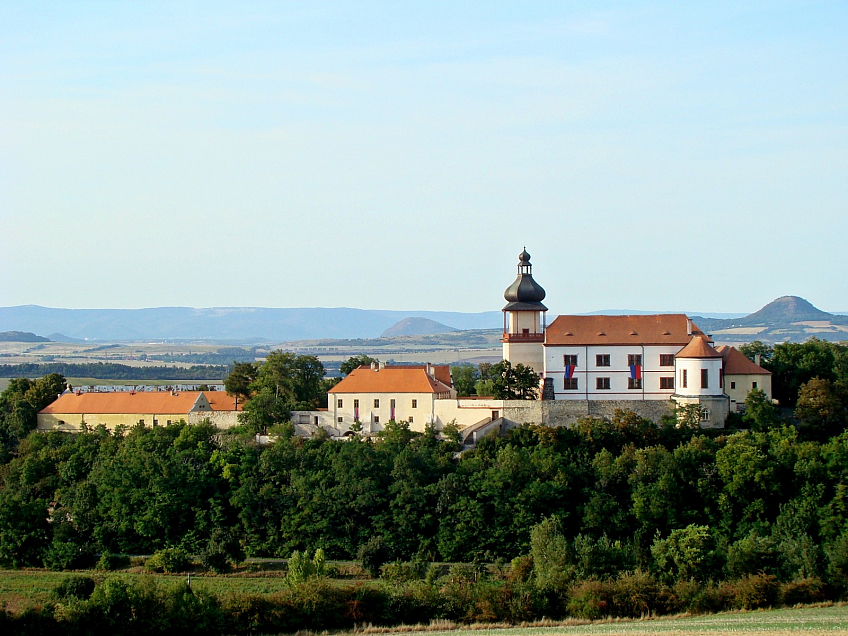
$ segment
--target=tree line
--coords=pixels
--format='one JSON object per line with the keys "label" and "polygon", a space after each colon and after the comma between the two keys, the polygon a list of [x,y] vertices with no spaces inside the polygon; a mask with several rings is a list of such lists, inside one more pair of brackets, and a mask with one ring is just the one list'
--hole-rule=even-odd
{"label": "tree line", "polygon": [[141,367],[112,363],[97,362],[93,363],[28,363],[0,365],[0,377],[7,378],[29,377],[34,378],[52,374],[58,374],[68,377],[120,380],[207,380],[221,382],[230,370],[228,365],[211,366],[207,365],[197,365],[188,367],[147,366]]}

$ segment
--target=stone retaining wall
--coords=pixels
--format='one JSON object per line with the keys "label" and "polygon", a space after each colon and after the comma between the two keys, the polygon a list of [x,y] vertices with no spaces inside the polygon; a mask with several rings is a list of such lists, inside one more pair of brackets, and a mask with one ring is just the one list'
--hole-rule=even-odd
{"label": "stone retaining wall", "polygon": [[588,416],[612,418],[615,409],[628,410],[659,424],[663,415],[673,413],[675,404],[670,400],[622,401],[592,400],[529,401],[514,400],[504,402],[503,417],[514,425],[529,424],[544,424],[552,427],[573,425],[579,419]]}

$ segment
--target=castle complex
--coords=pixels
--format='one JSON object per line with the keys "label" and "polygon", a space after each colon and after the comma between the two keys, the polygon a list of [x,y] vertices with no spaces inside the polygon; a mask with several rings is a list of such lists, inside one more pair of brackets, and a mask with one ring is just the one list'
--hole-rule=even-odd
{"label": "castle complex", "polygon": [[[452,423],[459,427],[468,442],[492,430],[527,423],[566,426],[585,416],[611,416],[616,409],[627,409],[656,422],[682,405],[698,411],[701,427],[722,427],[730,410],[740,410],[749,391],[757,387],[771,397],[771,374],[731,347],[717,347],[685,314],[559,316],[548,326],[545,290],[534,280],[529,255],[525,249],[519,256],[517,278],[504,292],[503,359],[532,369],[541,377],[539,400],[505,400],[482,396],[459,397],[452,383],[450,368],[444,365],[369,365],[354,370],[328,392],[328,409],[292,412],[297,434],[308,436],[319,428],[339,438],[357,431],[376,434],[391,420],[408,422],[411,430],[422,431],[429,425],[439,430]],[[224,428],[237,424],[238,406],[222,392],[156,396],[103,394],[65,395],[38,414],[39,429],[79,430],[83,422],[90,426],[101,422],[109,426],[165,423],[174,419],[195,420],[208,417]]]}

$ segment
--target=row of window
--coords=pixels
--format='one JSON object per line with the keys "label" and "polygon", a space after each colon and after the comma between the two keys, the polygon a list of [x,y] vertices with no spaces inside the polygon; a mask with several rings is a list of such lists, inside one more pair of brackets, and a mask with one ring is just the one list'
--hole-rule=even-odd
{"label": "row of window", "polygon": [[[353,399],[353,408],[360,408],[360,399]],[[373,399],[373,408],[380,408],[380,399]],[[337,399],[337,408],[343,408],[344,399]],[[417,399],[411,399],[411,408],[417,408]],[[396,400],[391,398],[390,403],[390,407],[395,409],[396,405]]]}
{"label": "row of window", "polygon": [[[607,377],[596,377],[596,390],[609,390],[611,387],[611,378]],[[578,378],[564,378],[564,390],[579,390]],[[660,377],[660,389],[674,389],[674,377]],[[643,388],[642,379],[628,378],[628,389],[633,390],[640,390]]]}
{"label": "row of window", "polygon": [[[376,424],[379,424],[380,420],[379,416],[374,416],[372,421]],[[342,416],[338,416],[336,421],[340,424],[344,422],[344,418]],[[414,422],[414,420],[413,416],[408,416],[407,420],[410,424]]]}
{"label": "row of window", "polygon": [[[611,366],[611,358],[610,354],[596,354],[596,367],[607,367]],[[674,354],[659,354],[659,366],[670,367],[674,367]],[[563,362],[564,366],[578,366],[578,354],[567,354],[563,356]],[[642,366],[642,354],[628,354],[628,366]]]}

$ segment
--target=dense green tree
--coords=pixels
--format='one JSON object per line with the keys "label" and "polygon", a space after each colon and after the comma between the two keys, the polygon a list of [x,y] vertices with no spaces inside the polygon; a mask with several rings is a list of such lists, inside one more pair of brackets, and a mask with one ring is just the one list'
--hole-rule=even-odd
{"label": "dense green tree", "polygon": [[519,362],[514,368],[508,360],[504,360],[492,366],[489,372],[489,378],[493,383],[493,395],[496,399],[519,400],[537,399],[539,394],[540,376],[533,371],[532,367],[527,367]]}
{"label": "dense green tree", "polygon": [[238,398],[241,403],[245,402],[251,397],[252,391],[251,385],[256,381],[258,372],[258,365],[253,362],[235,362],[233,369],[224,380],[224,385],[227,393]]}
{"label": "dense green tree", "polygon": [[472,365],[468,364],[451,367],[451,373],[453,386],[456,390],[459,397],[464,397],[476,394],[476,385],[480,378],[480,374],[478,369]]}
{"label": "dense green tree", "polygon": [[800,387],[814,378],[836,381],[834,344],[813,338],[803,343],[784,343],[775,345],[773,359],[765,367],[772,372],[773,395],[783,407],[794,408]]}
{"label": "dense green tree", "polygon": [[749,359],[754,362],[757,362],[757,356],[759,356],[760,362],[761,365],[770,363],[774,354],[774,348],[758,340],[752,341],[754,342],[744,344],[739,347],[739,351]]}
{"label": "dense green tree", "polygon": [[374,363],[379,364],[379,360],[364,354],[350,357],[340,365],[340,372],[345,376],[349,375],[354,370],[362,366],[368,366]]}
{"label": "dense green tree", "polygon": [[774,404],[763,390],[756,388],[750,391],[746,397],[745,402],[745,410],[742,416],[742,422],[752,430],[757,431],[766,431],[780,424],[777,409]]}
{"label": "dense green tree", "polygon": [[848,426],[848,385],[842,383],[819,378],[813,378],[800,387],[795,411],[795,415],[800,419],[804,426],[818,438],[824,440],[840,433]]}

